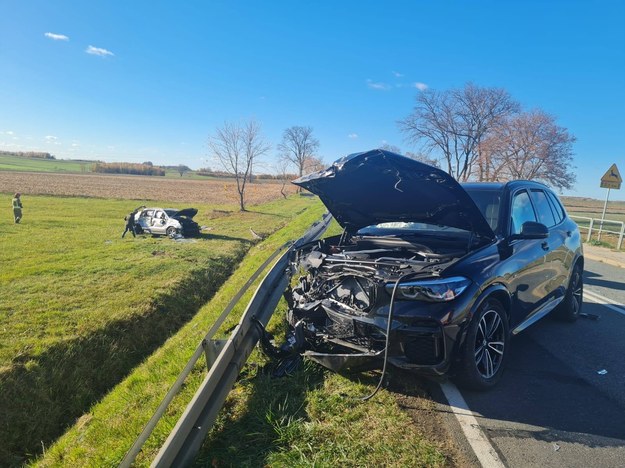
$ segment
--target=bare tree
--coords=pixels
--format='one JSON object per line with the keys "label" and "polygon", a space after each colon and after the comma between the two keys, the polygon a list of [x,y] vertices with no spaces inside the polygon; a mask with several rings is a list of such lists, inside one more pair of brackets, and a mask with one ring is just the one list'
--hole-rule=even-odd
{"label": "bare tree", "polygon": [[280,158],[276,165],[277,172],[277,176],[281,181],[281,188],[280,192],[285,200],[287,198],[287,194],[284,189],[285,189],[286,184],[290,179],[290,175],[288,172],[289,167],[292,163],[290,161],[284,158]]}
{"label": "bare tree", "polygon": [[440,164],[438,160],[437,159],[431,158],[427,155],[422,153],[407,152],[403,155],[410,158],[428,165],[438,168],[440,168]]}
{"label": "bare tree", "polygon": [[400,148],[400,147],[388,143],[384,143],[380,148],[380,149],[398,154],[403,154]]}
{"label": "bare tree", "polygon": [[209,137],[208,144],[210,149],[219,163],[227,173],[233,175],[236,181],[239,196],[240,210],[245,212],[245,189],[254,161],[269,151],[271,147],[262,136],[260,124],[253,120],[241,124],[226,122],[221,128],[217,128],[214,135]]}
{"label": "bare tree", "polygon": [[519,104],[511,98],[508,92],[500,88],[483,88],[469,83],[460,89],[454,89],[440,92],[430,89],[420,92],[417,98],[417,103],[412,113],[399,123],[400,129],[406,134],[409,141],[423,146],[428,152],[437,151],[446,163],[449,174],[461,181],[469,180],[479,156],[480,143],[501,120],[521,110]]}
{"label": "bare tree", "polygon": [[573,154],[572,145],[577,139],[566,129],[557,125],[554,117],[539,110],[512,116],[496,127],[491,134],[481,145],[480,167],[482,180],[491,181],[501,181],[517,179],[541,180],[559,189],[570,189],[576,180],[572,165]]}
{"label": "bare tree", "polygon": [[312,134],[313,130],[312,127],[292,126],[284,131],[281,143],[278,146],[281,156],[292,163],[296,168],[300,177],[305,173],[306,166],[309,159],[314,158],[319,146],[319,142]]}
{"label": "bare tree", "polygon": [[309,157],[305,162],[304,169],[304,173],[307,174],[314,172],[320,171],[326,168],[327,166],[320,158],[314,157]]}
{"label": "bare tree", "polygon": [[411,159],[433,166],[439,168],[440,166],[438,160],[431,158],[426,155],[422,153],[407,152],[403,153],[400,147],[386,143],[379,148],[381,149],[405,156]]}

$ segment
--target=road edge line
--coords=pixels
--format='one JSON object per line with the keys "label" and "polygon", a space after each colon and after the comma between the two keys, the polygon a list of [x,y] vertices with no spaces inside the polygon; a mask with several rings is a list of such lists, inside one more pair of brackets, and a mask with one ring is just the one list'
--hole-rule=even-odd
{"label": "road edge line", "polygon": [[467,440],[479,461],[482,467],[491,468],[506,467],[489,440],[486,436],[473,413],[468,406],[458,388],[452,382],[441,382],[440,386],[448,402],[448,404],[455,416]]}

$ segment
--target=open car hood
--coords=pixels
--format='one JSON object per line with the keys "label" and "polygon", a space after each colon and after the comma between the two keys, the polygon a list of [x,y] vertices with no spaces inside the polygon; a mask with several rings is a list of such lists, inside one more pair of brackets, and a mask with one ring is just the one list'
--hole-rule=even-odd
{"label": "open car hood", "polygon": [[364,227],[387,222],[418,222],[453,227],[471,231],[478,235],[492,239],[496,236],[480,211],[466,191],[445,171],[388,151],[377,149],[365,152],[352,154],[338,160],[327,169],[302,177],[292,182],[319,196],[325,205],[340,225],[352,233]]}
{"label": "open car hood", "polygon": [[175,218],[183,216],[184,217],[192,218],[197,214],[198,210],[194,208],[188,208],[177,211],[173,217]]}

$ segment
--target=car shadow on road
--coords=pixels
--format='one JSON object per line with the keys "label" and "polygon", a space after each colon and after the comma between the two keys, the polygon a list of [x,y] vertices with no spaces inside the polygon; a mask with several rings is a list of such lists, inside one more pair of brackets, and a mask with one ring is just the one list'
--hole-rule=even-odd
{"label": "car shadow on road", "polygon": [[611,281],[602,279],[604,276],[593,272],[586,269],[584,272],[584,284],[594,286],[602,287],[615,290],[617,291],[623,289],[623,283],[618,281]]}

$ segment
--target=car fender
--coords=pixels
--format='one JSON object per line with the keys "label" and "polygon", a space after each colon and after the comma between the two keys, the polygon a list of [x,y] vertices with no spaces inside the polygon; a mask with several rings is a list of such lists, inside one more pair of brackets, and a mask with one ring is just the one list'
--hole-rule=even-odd
{"label": "car fender", "polygon": [[471,307],[463,323],[455,345],[456,351],[462,346],[466,337],[468,326],[474,316],[485,301],[493,297],[500,301],[506,310],[508,319],[510,318],[510,309],[512,302],[510,293],[504,284],[500,283],[493,283],[486,287],[478,296]]}

